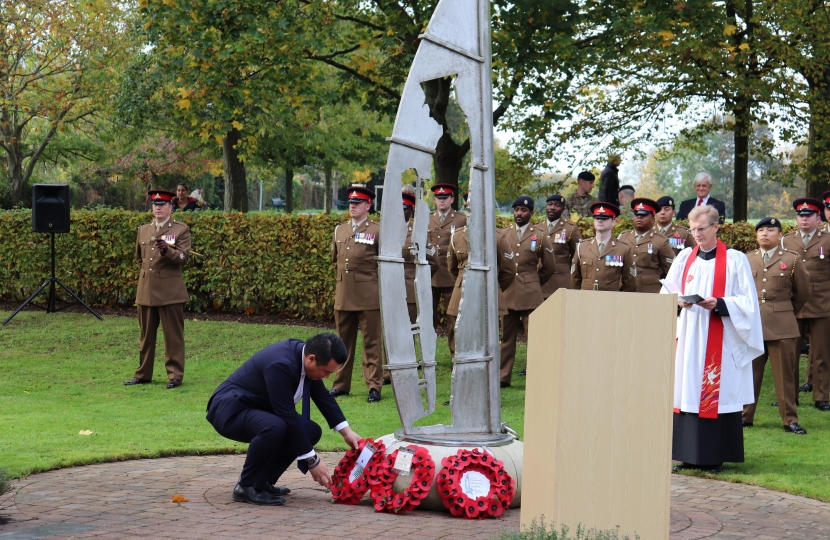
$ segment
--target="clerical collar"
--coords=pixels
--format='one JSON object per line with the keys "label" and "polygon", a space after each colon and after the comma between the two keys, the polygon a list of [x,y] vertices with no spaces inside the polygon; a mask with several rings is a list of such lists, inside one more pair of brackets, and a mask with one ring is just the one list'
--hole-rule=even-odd
{"label": "clerical collar", "polygon": [[704,251],[701,247],[698,251],[697,257],[702,259],[706,261],[710,260],[715,259],[716,255],[717,247],[717,243],[712,249],[708,251]]}

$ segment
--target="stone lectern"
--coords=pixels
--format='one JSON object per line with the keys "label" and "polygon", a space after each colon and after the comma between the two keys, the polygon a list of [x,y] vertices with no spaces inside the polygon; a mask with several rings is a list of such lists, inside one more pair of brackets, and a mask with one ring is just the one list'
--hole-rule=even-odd
{"label": "stone lectern", "polygon": [[653,540],[669,539],[673,377],[677,295],[559,290],[531,314],[528,349],[528,376],[526,396],[523,493],[521,515],[522,528],[529,527],[534,519],[567,526],[574,531],[578,525],[603,530],[619,527],[619,533]]}

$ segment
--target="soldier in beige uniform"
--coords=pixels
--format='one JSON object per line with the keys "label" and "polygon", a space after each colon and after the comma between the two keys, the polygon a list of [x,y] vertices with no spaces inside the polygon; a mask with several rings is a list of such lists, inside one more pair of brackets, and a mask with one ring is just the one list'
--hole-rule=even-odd
{"label": "soldier in beige uniform", "polygon": [[[438,262],[438,268],[432,279],[433,303],[433,323],[438,327],[438,316],[439,302],[443,298],[445,307],[449,306],[454,286],[454,282],[447,270],[447,257],[450,239],[453,233],[466,225],[466,214],[452,210],[456,187],[450,184],[436,184],[431,188],[433,192],[436,206],[436,211],[430,217],[428,228],[428,242],[437,249],[435,254]],[[447,329],[449,341],[453,341],[455,320],[447,315]]]}
{"label": "soldier in beige uniform", "polygon": [[368,219],[368,212],[375,197],[374,191],[360,187],[351,187],[349,191],[349,206],[350,220],[335,227],[332,249],[332,259],[337,275],[334,310],[337,333],[343,340],[349,352],[349,357],[342,369],[337,372],[330,393],[335,397],[350,393],[358,329],[362,332],[364,349],[362,362],[364,379],[369,389],[368,402],[380,402],[383,382],[381,336],[381,323],[377,263],[375,258],[378,254],[380,224]]}
{"label": "soldier in beige uniform", "polygon": [[132,379],[124,382],[127,386],[151,383],[158,326],[161,322],[165,346],[165,365],[168,377],[167,389],[172,389],[182,385],[184,369],[184,304],[190,300],[182,276],[182,268],[189,258],[191,246],[190,231],[187,224],[171,219],[173,192],[152,189],[149,193],[152,202],[154,221],[138,228],[135,252],[136,259],[141,267],[138,284],[136,300],[140,330],[140,365]]}
{"label": "soldier in beige uniform", "polygon": [[[810,338],[810,348],[808,374],[812,381],[812,389],[816,408],[822,411],[830,411],[830,331],[830,235],[818,231],[822,203],[815,198],[799,198],[793,203],[797,216],[798,229],[789,233],[783,237],[782,244],[784,248],[797,254],[809,273],[811,286],[809,298],[804,306],[796,315],[802,338],[809,332]],[[797,340],[796,354],[800,356],[801,340]]]}
{"label": "soldier in beige uniform", "polygon": [[613,238],[613,228],[621,210],[612,203],[598,202],[591,206],[596,237],[585,239],[579,244],[571,266],[572,280],[572,288],[586,290],[636,292],[636,267],[633,263],[633,251],[631,246],[625,242]]}
{"label": "soldier in beige uniform", "polygon": [[668,196],[660,197],[656,202],[661,207],[655,217],[656,221],[653,230],[665,237],[669,240],[670,246],[674,249],[676,254],[686,247],[694,247],[696,243],[688,228],[678,224],[673,221],[675,214],[675,204],[673,198]]}
{"label": "soldier in beige uniform", "polygon": [[566,206],[565,198],[558,194],[549,196],[546,201],[547,227],[546,239],[548,245],[544,248],[553,254],[556,265],[556,271],[542,288],[545,300],[560,288],[570,289],[571,285],[571,279],[569,269],[578,244],[582,238],[580,230],[575,224],[561,218]]}
{"label": "soldier in beige uniform", "polygon": [[[413,189],[409,186],[404,186],[404,190],[402,194],[402,199],[404,218],[407,224],[407,235],[402,252],[402,257],[405,261],[404,266],[404,273],[406,292],[407,306],[411,323],[415,324],[417,320],[416,298],[415,287],[416,272],[415,257],[411,249],[412,242],[411,238],[412,232],[412,227],[410,223],[415,211],[415,204],[416,200]],[[438,264],[436,254],[436,248],[428,242],[425,249],[426,259],[430,266],[431,274],[434,275],[438,268]],[[387,375],[385,373],[384,378],[384,383],[386,384]]]}
{"label": "soldier in beige uniform", "polygon": [[756,226],[756,235],[760,248],[747,254],[758,295],[764,338],[764,354],[753,360],[753,371],[755,404],[745,405],[742,415],[744,427],[752,426],[768,357],[771,364],[779,411],[785,431],[797,434],[806,434],[806,430],[799,425],[797,412],[798,356],[796,352],[796,343],[800,335],[795,314],[803,307],[809,296],[809,275],[795,253],[784,250],[780,246],[782,227],[780,221],[774,218],[763,218]]}
{"label": "soldier in beige uniform", "polygon": [[501,230],[497,236],[498,276],[499,286],[504,295],[504,304],[508,312],[503,317],[502,341],[500,360],[500,376],[502,388],[510,386],[515,356],[519,325],[523,324],[526,337],[528,333],[529,316],[544,300],[542,288],[556,269],[554,255],[546,250],[545,228],[531,225],[530,221],[534,206],[533,198],[521,196],[513,204],[515,225]]}
{"label": "soldier in beige uniform", "polygon": [[633,263],[636,267],[636,292],[651,293],[659,293],[661,289],[660,279],[666,276],[673,261],[675,254],[667,239],[661,235],[653,231],[654,217],[660,208],[657,202],[646,198],[635,198],[630,203],[633,213],[634,229],[622,232],[617,238],[633,246]]}

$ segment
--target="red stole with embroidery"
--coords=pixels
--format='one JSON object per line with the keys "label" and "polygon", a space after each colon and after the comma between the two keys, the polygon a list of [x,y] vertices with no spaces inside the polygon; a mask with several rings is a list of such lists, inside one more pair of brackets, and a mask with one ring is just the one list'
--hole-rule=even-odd
{"label": "red stole with embroidery", "polygon": [[[718,414],[719,396],[720,387],[724,326],[722,318],[710,311],[710,319],[708,331],[699,410],[699,417],[703,418],[716,419]],[[716,298],[722,298],[725,293],[727,261],[727,249],[724,243],[718,240],[716,245],[715,268],[712,296]],[[687,281],[687,275],[698,254],[699,246],[695,246],[686,262],[683,274],[682,288],[684,295]]]}

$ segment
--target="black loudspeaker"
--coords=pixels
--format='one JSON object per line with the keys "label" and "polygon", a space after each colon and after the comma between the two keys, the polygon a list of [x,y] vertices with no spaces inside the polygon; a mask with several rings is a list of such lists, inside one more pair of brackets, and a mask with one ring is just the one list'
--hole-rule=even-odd
{"label": "black loudspeaker", "polygon": [[43,233],[66,233],[70,231],[70,214],[69,185],[63,184],[33,184],[32,209],[33,231]]}

